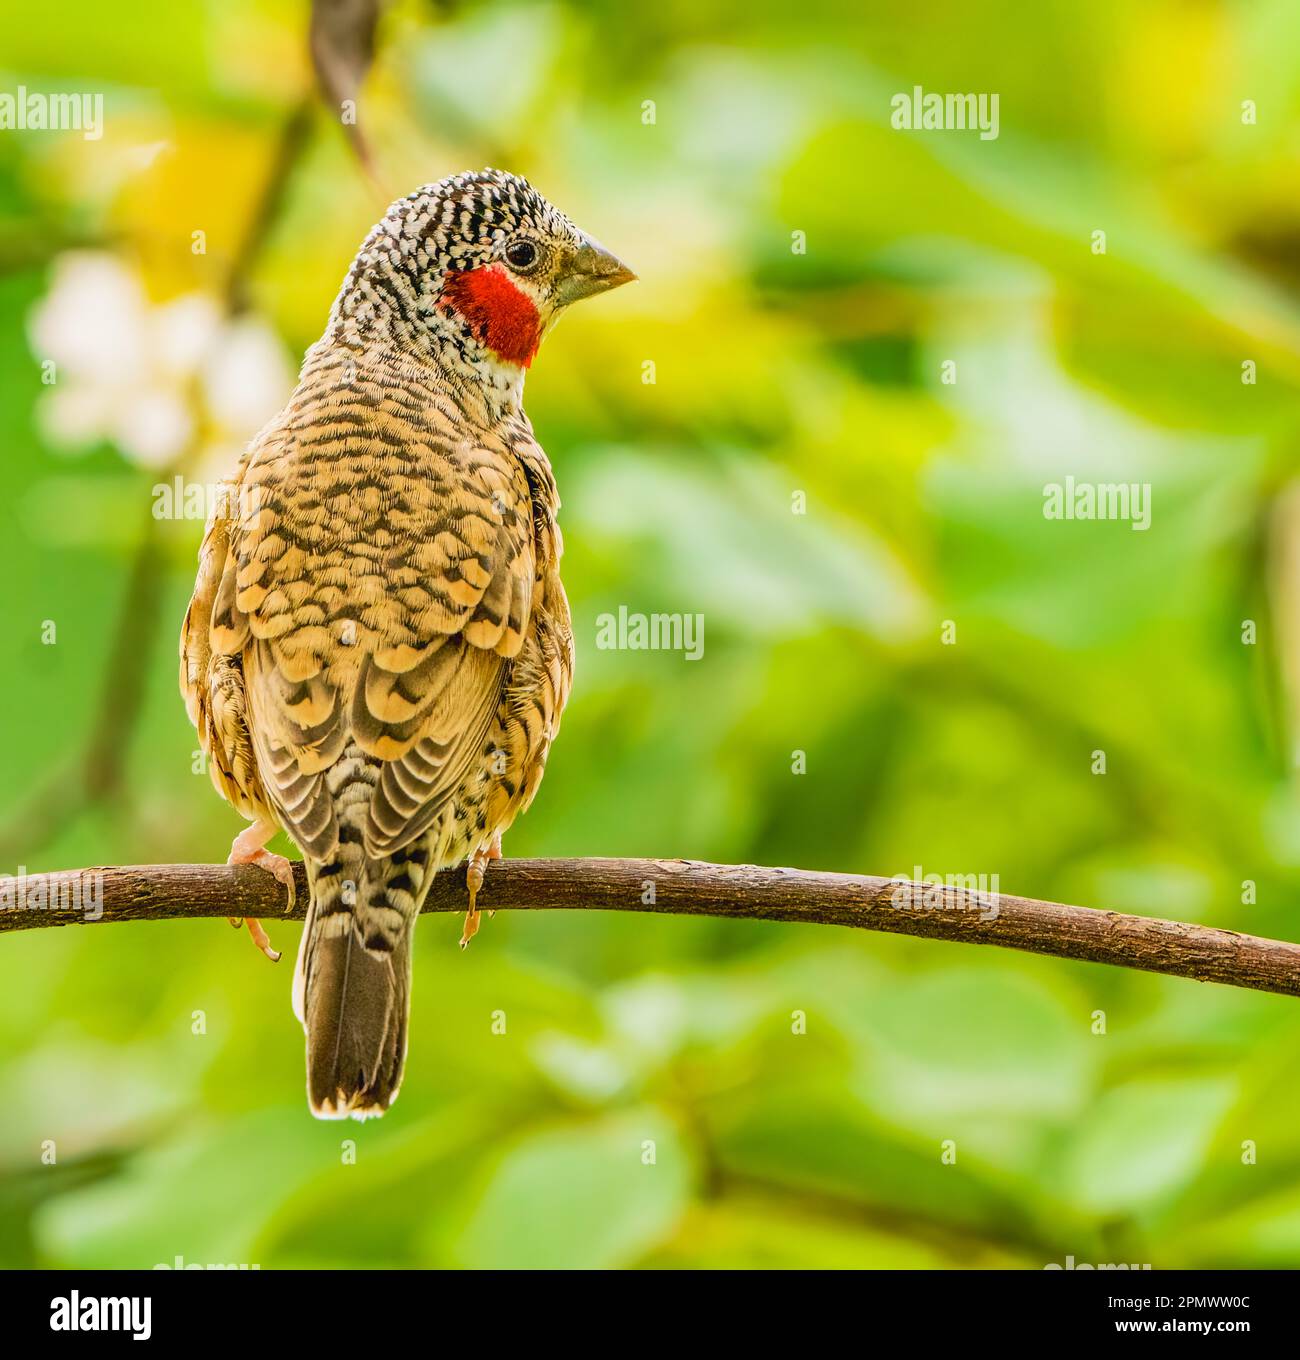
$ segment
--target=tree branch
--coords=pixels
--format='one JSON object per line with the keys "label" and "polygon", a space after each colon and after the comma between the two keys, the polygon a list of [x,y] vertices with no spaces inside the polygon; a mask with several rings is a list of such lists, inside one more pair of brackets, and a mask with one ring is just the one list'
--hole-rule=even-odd
{"label": "tree branch", "polygon": [[[619,910],[837,925],[948,941],[992,945],[1300,997],[1300,945],[1193,924],[895,879],[744,865],[728,866],[681,860],[573,859],[569,860],[508,860],[490,865],[480,902],[487,909]],[[286,912],[284,888],[268,874],[253,866],[173,865],[100,868],[0,879],[0,932],[84,922],[226,917],[303,920],[307,897],[304,867],[298,862],[296,906]],[[425,912],[462,912],[467,908],[463,869],[437,875],[424,908]]]}

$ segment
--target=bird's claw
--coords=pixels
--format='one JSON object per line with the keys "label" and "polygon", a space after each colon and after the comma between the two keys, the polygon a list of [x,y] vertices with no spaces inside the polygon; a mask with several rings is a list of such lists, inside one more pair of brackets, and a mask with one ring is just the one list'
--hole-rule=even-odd
{"label": "bird's claw", "polygon": [[464,950],[480,928],[481,917],[476,905],[476,898],[485,878],[485,865],[483,859],[477,854],[471,858],[467,867],[466,878],[469,901],[469,909],[466,915],[459,947]]}
{"label": "bird's claw", "polygon": [[280,952],[274,949],[271,945],[267,934],[260,921],[256,918],[246,918],[244,924],[246,924],[255,945],[272,962],[279,962],[282,956]]}
{"label": "bird's claw", "polygon": [[[232,865],[251,864],[269,873],[285,886],[287,894],[286,911],[292,911],[296,898],[296,888],[291,861],[264,848],[264,839],[269,839],[275,828],[260,824],[248,828],[235,839],[227,863]],[[235,928],[246,924],[257,948],[273,962],[278,962],[282,954],[271,946],[267,933],[258,918],[229,918]]]}
{"label": "bird's claw", "polygon": [[[481,848],[469,857],[466,873],[466,879],[469,901],[469,909],[465,921],[460,946],[463,951],[478,931],[481,923],[481,916],[476,906],[477,895],[483,884],[488,863],[502,858],[500,833],[498,831],[487,848]],[[495,910],[488,910],[489,918],[496,916]]]}
{"label": "bird's claw", "polygon": [[244,861],[255,865],[270,873],[286,888],[287,898],[285,913],[292,912],[296,901],[296,886],[291,862],[285,857],[263,849],[251,859]]}

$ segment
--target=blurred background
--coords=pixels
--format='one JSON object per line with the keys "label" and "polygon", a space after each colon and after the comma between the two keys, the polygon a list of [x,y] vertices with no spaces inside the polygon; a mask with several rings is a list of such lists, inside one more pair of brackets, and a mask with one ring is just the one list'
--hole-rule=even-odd
{"label": "blurred background", "polygon": [[[1300,200],[1300,10],[1289,0],[867,5],[832,3],[392,3],[369,41],[368,3],[325,7],[313,22],[308,4],[260,0],[125,9],[72,0],[41,19],[6,0],[0,89],[102,93],[103,133],[0,130],[0,609],[3,687],[0,873],[120,863],[222,861],[241,820],[212,792],[176,687],[176,637],[193,578],[203,518],[155,515],[169,488],[217,479],[285,396],[362,236],[393,196],[487,162],[519,172],[637,269],[641,282],[566,318],[527,379],[527,407],[559,480],[579,665],[575,690],[537,804],[507,837],[506,854],[677,856],[874,873],[996,874],[1004,891],[1297,938],[1300,827],[1293,757],[1300,718]],[[22,932],[0,938],[0,1264],[56,1267],[212,1263],[300,1266],[987,1267],[1118,1261],[1170,1266],[1300,1265],[1300,1007],[1288,999],[1004,952],[806,926],[555,912],[497,916],[462,956],[457,918],[426,917],[416,935],[412,1055],[400,1101],[384,1121],[340,1126],[310,1119],[289,986],[298,926],[270,924],[279,968],[219,920]],[[891,97],[914,88],[999,95],[1000,136],[890,128]],[[1065,480],[1150,484],[1151,526],[1045,519],[1044,486]],[[597,617],[618,610],[704,614],[705,654],[597,649]]]}

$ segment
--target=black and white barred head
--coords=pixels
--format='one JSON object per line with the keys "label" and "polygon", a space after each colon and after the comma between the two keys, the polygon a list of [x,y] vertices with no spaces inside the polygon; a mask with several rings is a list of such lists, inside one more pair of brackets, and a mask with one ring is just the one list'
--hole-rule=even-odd
{"label": "black and white barred head", "polygon": [[523,178],[495,169],[450,176],[396,201],[363,242],[334,305],[326,340],[360,350],[377,347],[401,350],[494,385],[516,390],[548,326],[565,306],[633,279],[631,271],[554,207]]}
{"label": "black and white barred head", "polygon": [[470,268],[492,261],[510,238],[522,233],[545,239],[580,241],[583,236],[569,219],[550,203],[524,178],[487,167],[481,171],[464,173],[424,186],[392,204],[383,220],[376,227],[361,249],[398,249],[419,261],[423,252],[427,269]]}
{"label": "black and white barred head", "polygon": [[439,308],[448,275],[503,262],[507,248],[527,240],[536,254],[530,272],[545,278],[544,265],[565,245],[579,246],[584,235],[522,177],[486,167],[483,171],[462,173],[424,186],[394,202],[363,242],[336,301],[331,323],[348,322],[344,329],[362,338],[380,328],[420,349],[422,329],[463,341],[469,358],[475,358],[473,337],[454,334],[463,327],[445,327]]}

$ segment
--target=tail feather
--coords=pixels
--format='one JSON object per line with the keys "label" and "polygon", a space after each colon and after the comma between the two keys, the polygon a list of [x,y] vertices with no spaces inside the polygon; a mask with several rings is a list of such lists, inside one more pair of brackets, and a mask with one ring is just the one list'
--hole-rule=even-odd
{"label": "tail feather", "polygon": [[367,1117],[384,1113],[399,1093],[406,1053],[411,981],[411,936],[428,875],[428,855],[414,848],[380,861],[364,862],[353,846],[341,845],[336,860],[323,865],[308,863],[311,901],[299,954],[294,986],[294,1009],[304,1026],[307,1043],[307,1089],[312,1112],[320,1118]]}
{"label": "tail feather", "polygon": [[305,997],[308,1095],[312,1111],[321,1118],[382,1114],[392,1103],[400,1088],[406,1051],[411,977],[409,936],[404,937],[392,951],[380,954],[366,949],[355,926],[342,935],[318,940],[314,948],[310,981]]}

